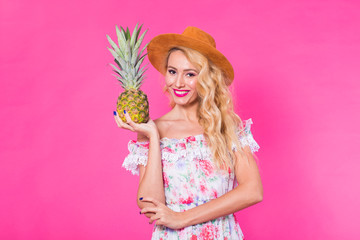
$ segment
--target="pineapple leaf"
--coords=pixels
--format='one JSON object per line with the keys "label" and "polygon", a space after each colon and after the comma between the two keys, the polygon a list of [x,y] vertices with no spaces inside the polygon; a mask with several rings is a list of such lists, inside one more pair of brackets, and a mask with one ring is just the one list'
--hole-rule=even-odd
{"label": "pineapple leaf", "polygon": [[122,79],[118,76],[114,74],[111,75],[115,76],[122,84],[123,85],[124,84],[123,81],[123,79]]}
{"label": "pineapple leaf", "polygon": [[126,41],[127,39],[127,37],[126,32],[122,26],[121,27],[121,31],[124,35]]}
{"label": "pineapple leaf", "polygon": [[130,60],[132,66],[136,66],[135,65],[137,58],[137,53],[135,52],[134,51],[131,58],[131,62]]}
{"label": "pineapple leaf", "polygon": [[[113,72],[117,73],[118,75],[120,75],[121,78],[121,76],[120,73],[116,71],[114,69]],[[117,76],[118,78],[119,76],[113,74],[113,76]],[[122,79],[122,78],[121,79]]]}
{"label": "pineapple leaf", "polygon": [[115,75],[114,75],[121,83],[124,87],[124,83],[123,80],[119,77]]}
{"label": "pineapple leaf", "polygon": [[141,29],[143,25],[143,23],[139,28],[138,32],[136,34],[136,42],[137,42],[140,31],[141,33]]}
{"label": "pineapple leaf", "polygon": [[133,50],[133,54],[131,60],[132,65],[136,65],[134,64],[138,62],[141,55],[144,50],[145,50],[149,43],[148,42],[140,52],[139,54],[138,54],[140,46],[141,45],[136,44],[135,48]]}
{"label": "pineapple leaf", "polygon": [[109,35],[106,34],[106,36],[108,40],[108,41],[114,50],[116,50],[114,49],[118,47],[117,46],[115,42],[111,39]]}
{"label": "pineapple leaf", "polygon": [[134,68],[132,68],[129,62],[127,62],[129,69],[128,76],[129,76],[128,80],[131,82],[131,86],[134,86],[135,82],[135,77]]}
{"label": "pineapple leaf", "polygon": [[141,83],[137,83],[135,86],[136,89],[139,89],[141,85]]}
{"label": "pineapple leaf", "polygon": [[117,26],[116,27],[116,31],[119,45],[119,49],[120,48],[123,55],[122,54],[122,58],[124,58],[124,51],[126,40],[125,36],[122,31],[121,32]]}
{"label": "pineapple leaf", "polygon": [[124,78],[124,77],[121,73],[117,72],[120,76],[120,78],[123,80],[121,81],[125,81]]}
{"label": "pineapple leaf", "polygon": [[131,73],[132,77],[131,75],[132,79],[134,79],[135,83],[136,82],[135,75],[136,77],[136,72],[135,68],[132,68]]}
{"label": "pineapple leaf", "polygon": [[119,75],[121,76],[121,73],[120,75],[121,71],[121,70],[114,65],[110,63],[110,64]]}
{"label": "pineapple leaf", "polygon": [[121,71],[121,76],[124,80],[125,82],[126,80],[126,75],[127,77],[126,73],[127,74],[125,71]]}
{"label": "pineapple leaf", "polygon": [[131,78],[131,73],[130,73],[132,68],[130,62],[126,62],[127,72],[126,72],[129,78],[130,76]]}
{"label": "pineapple leaf", "polygon": [[146,33],[147,33],[148,29],[146,30],[145,31],[141,36],[137,42],[135,46],[135,48],[139,48],[143,40]]}
{"label": "pineapple leaf", "polygon": [[114,59],[115,63],[119,66],[122,71],[123,69],[118,60],[116,59]]}
{"label": "pineapple leaf", "polygon": [[116,64],[120,67],[121,70],[124,70],[124,66],[122,62],[121,64],[122,60],[122,58],[118,57],[115,52],[114,50],[109,48],[109,50],[115,58],[114,60]]}
{"label": "pineapple leaf", "polygon": [[140,66],[145,58],[145,56],[148,54],[146,54],[142,56],[137,63],[135,67],[137,69],[141,68],[140,67]]}
{"label": "pineapple leaf", "polygon": [[[116,72],[125,82],[126,80],[125,79],[127,78],[125,78],[126,74],[124,71],[120,71],[117,69],[112,71]],[[111,66],[116,67],[114,65]]]}
{"label": "pineapple leaf", "polygon": [[127,40],[130,40],[131,36],[130,35],[130,31],[128,27],[127,26],[126,37],[127,35]]}
{"label": "pineapple leaf", "polygon": [[123,71],[128,72],[127,65],[124,59],[120,58],[117,59],[121,65],[122,70],[125,70]]}
{"label": "pineapple leaf", "polygon": [[136,78],[139,78],[147,69],[144,70],[144,68],[148,65],[146,65],[142,67],[139,71],[136,76]]}
{"label": "pineapple leaf", "polygon": [[139,89],[140,87],[143,83],[143,81],[146,76],[147,75],[144,75],[139,79],[138,83],[139,81]]}
{"label": "pineapple leaf", "polygon": [[140,52],[139,55],[140,56],[141,56],[143,52],[147,47],[149,43],[147,43]]}
{"label": "pineapple leaf", "polygon": [[111,48],[107,47],[108,49],[111,53],[115,59],[119,59],[120,58],[118,54]]}
{"label": "pineapple leaf", "polygon": [[133,67],[134,66],[138,57],[138,48],[136,48],[132,50],[132,56],[130,60],[131,63]]}
{"label": "pineapple leaf", "polygon": [[106,35],[108,40],[112,47],[116,52],[119,56],[122,56],[123,55],[121,51],[117,45],[110,37],[111,36]]}
{"label": "pineapple leaf", "polygon": [[133,50],[135,45],[136,40],[135,37],[136,39],[137,27],[138,29],[138,25],[137,23],[133,31],[131,38],[130,45]]}
{"label": "pineapple leaf", "polygon": [[131,59],[130,43],[130,42],[131,41],[127,40],[126,45],[124,57],[125,60],[129,63],[128,59]]}
{"label": "pineapple leaf", "polygon": [[137,89],[139,89],[143,83],[145,81],[143,81],[146,76],[147,75],[144,75],[140,78],[139,79],[136,85],[137,87]]}

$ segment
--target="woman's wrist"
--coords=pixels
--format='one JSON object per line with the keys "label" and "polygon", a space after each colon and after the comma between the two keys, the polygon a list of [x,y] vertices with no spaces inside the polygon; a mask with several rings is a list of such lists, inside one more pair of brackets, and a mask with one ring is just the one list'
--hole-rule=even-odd
{"label": "woman's wrist", "polygon": [[154,132],[150,134],[149,139],[151,141],[159,141],[160,140],[160,136],[158,132],[156,131],[154,131]]}
{"label": "woman's wrist", "polygon": [[190,226],[188,217],[188,213],[186,210],[182,212],[179,212],[179,213],[181,217],[180,224],[182,229],[183,228]]}

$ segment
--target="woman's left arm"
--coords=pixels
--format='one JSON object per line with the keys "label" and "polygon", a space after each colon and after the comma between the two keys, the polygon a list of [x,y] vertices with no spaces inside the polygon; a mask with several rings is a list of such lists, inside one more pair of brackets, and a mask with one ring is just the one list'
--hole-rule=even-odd
{"label": "woman's left arm", "polygon": [[262,201],[263,197],[263,189],[259,172],[256,162],[251,152],[250,148],[246,145],[244,154],[248,157],[242,156],[239,152],[235,152],[236,156],[235,173],[238,184],[234,189],[219,197],[201,205],[183,212],[174,212],[163,204],[156,201],[150,198],[144,198],[143,201],[153,202],[156,206],[142,209],[141,213],[152,212],[156,213],[150,219],[150,223],[156,221],[157,225],[164,225],[170,228],[177,229],[201,223],[234,213],[240,210],[248,207]]}

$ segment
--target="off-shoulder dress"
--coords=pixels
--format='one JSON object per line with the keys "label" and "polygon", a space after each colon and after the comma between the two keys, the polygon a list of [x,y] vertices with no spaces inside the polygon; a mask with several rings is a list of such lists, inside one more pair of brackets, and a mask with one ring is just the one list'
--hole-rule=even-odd
{"label": "off-shoulder dress", "polygon": [[[237,184],[234,172],[228,171],[220,170],[215,167],[210,149],[203,134],[200,134],[180,139],[166,138],[162,138],[160,141],[163,171],[163,175],[166,204],[171,210],[179,212],[188,210],[218,197],[233,189]],[[186,227],[179,230],[175,230],[154,224],[152,239],[176,239],[207,240],[211,239],[244,240],[244,235],[234,214],[230,214],[207,222]],[[139,174],[139,164],[146,166],[148,158],[149,142],[143,142],[130,140],[128,144],[129,153],[126,157],[122,166],[132,172],[135,176]],[[237,133],[242,146],[249,145],[252,152],[256,152],[260,147],[254,139],[250,129],[253,120],[250,118],[244,121],[244,134]],[[232,149],[236,151],[235,144]]]}

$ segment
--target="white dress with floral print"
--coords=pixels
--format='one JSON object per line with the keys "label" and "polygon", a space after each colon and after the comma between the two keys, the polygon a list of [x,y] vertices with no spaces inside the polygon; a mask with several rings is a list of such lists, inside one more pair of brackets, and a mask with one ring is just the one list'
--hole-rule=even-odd
{"label": "white dress with floral print", "polygon": [[[162,159],[164,186],[165,191],[166,205],[171,209],[178,212],[187,210],[207,202],[220,196],[232,190],[236,185],[236,179],[234,173],[230,171],[226,171],[215,168],[210,150],[206,142],[204,135],[201,134],[180,139],[162,138],[160,144]],[[207,222],[186,227],[179,230],[175,230],[162,226],[154,225],[152,239],[182,239],[195,239],[208,240],[212,239],[243,240],[244,236],[234,214],[230,214]],[[123,167],[135,174],[139,174],[138,164],[146,165],[148,157],[149,142],[142,142],[130,140],[128,145],[129,153],[124,160]],[[246,135],[240,135],[239,131],[237,132],[242,146],[249,145],[252,152],[258,151],[259,147],[252,135],[250,129],[252,122],[251,118],[245,121],[244,131]],[[236,150],[235,144],[232,150]]]}

